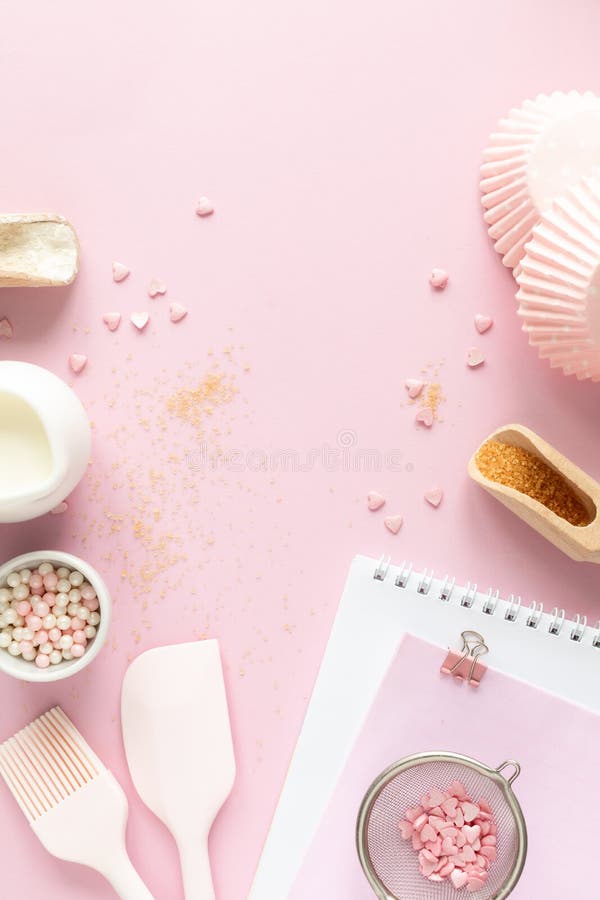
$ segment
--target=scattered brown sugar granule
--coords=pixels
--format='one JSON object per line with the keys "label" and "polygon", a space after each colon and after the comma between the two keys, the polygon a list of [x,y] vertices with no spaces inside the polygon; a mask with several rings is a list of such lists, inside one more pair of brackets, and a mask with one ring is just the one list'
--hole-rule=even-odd
{"label": "scattered brown sugar granule", "polygon": [[564,478],[541,459],[526,449],[494,440],[489,440],[483,444],[476,454],[475,461],[481,473],[490,480],[503,484],[529,496],[538,501],[563,519],[576,526],[585,526],[590,524],[591,519],[584,505]]}
{"label": "scattered brown sugar granule", "polygon": [[213,414],[214,410],[231,402],[234,398],[237,392],[232,376],[228,376],[221,372],[212,372],[206,374],[198,384],[191,388],[185,387],[180,389],[167,399],[167,407],[170,413],[190,423],[193,427],[201,429],[206,418]]}
{"label": "scattered brown sugar granule", "polygon": [[445,399],[442,392],[441,384],[435,382],[431,382],[426,384],[422,402],[423,406],[431,409],[435,419],[437,417],[439,405]]}

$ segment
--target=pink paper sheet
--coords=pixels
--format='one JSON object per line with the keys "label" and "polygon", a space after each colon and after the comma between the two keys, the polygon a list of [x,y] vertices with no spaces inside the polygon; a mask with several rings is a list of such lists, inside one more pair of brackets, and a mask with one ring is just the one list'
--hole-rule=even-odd
{"label": "pink paper sheet", "polygon": [[596,895],[594,866],[576,861],[581,850],[600,833],[600,788],[597,778],[597,756],[600,743],[600,717],[490,670],[477,691],[438,673],[445,651],[407,635],[401,645],[320,826],[289,900],[310,900],[323,895],[342,900],[372,900],[373,895],[360,867],[355,848],[356,815],[364,794],[375,777],[397,759],[415,753],[437,749],[463,753],[493,767],[511,757],[521,762],[522,773],[513,786],[526,818],[530,849],[523,875],[512,896],[524,900],[564,900],[570,896],[588,900]]}

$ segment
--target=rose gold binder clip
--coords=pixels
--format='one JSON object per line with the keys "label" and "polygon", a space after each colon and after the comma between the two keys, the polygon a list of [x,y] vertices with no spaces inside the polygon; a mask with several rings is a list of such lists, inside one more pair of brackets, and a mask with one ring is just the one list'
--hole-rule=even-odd
{"label": "rose gold binder clip", "polygon": [[466,682],[473,687],[478,687],[485,674],[487,667],[478,658],[488,653],[489,649],[482,635],[473,631],[465,631],[461,633],[462,647],[461,651],[450,650],[440,670],[442,674],[449,675]]}

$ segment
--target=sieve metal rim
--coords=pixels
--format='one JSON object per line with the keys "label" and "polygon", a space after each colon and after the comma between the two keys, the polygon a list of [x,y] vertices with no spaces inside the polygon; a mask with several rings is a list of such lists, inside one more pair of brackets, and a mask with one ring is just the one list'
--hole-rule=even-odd
{"label": "sieve metal rim", "polygon": [[[461,764],[492,780],[501,787],[515,820],[518,837],[518,853],[513,870],[505,883],[489,900],[504,900],[513,890],[520,878],[526,861],[528,842],[526,825],[521,807],[512,789],[512,784],[520,773],[520,766],[515,760],[507,760],[494,769],[470,757],[457,753],[442,751],[429,751],[405,757],[391,765],[374,780],[364,797],[359,810],[356,827],[356,846],[360,862],[366,877],[372,889],[379,900],[403,900],[390,894],[382,887],[370,857],[366,837],[373,807],[382,790],[399,774],[414,766],[429,763],[449,762]],[[516,769],[510,778],[506,778],[501,772],[510,765]]]}

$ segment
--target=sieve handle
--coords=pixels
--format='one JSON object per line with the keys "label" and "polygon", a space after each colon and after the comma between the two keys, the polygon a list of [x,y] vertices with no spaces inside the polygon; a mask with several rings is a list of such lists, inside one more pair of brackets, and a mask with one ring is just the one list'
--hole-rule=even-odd
{"label": "sieve handle", "polygon": [[502,763],[496,770],[497,774],[501,774],[507,767],[511,767],[514,769],[513,773],[510,777],[502,776],[506,780],[509,785],[512,785],[514,781],[518,778],[521,772],[521,767],[519,763],[514,760],[507,760]]}

